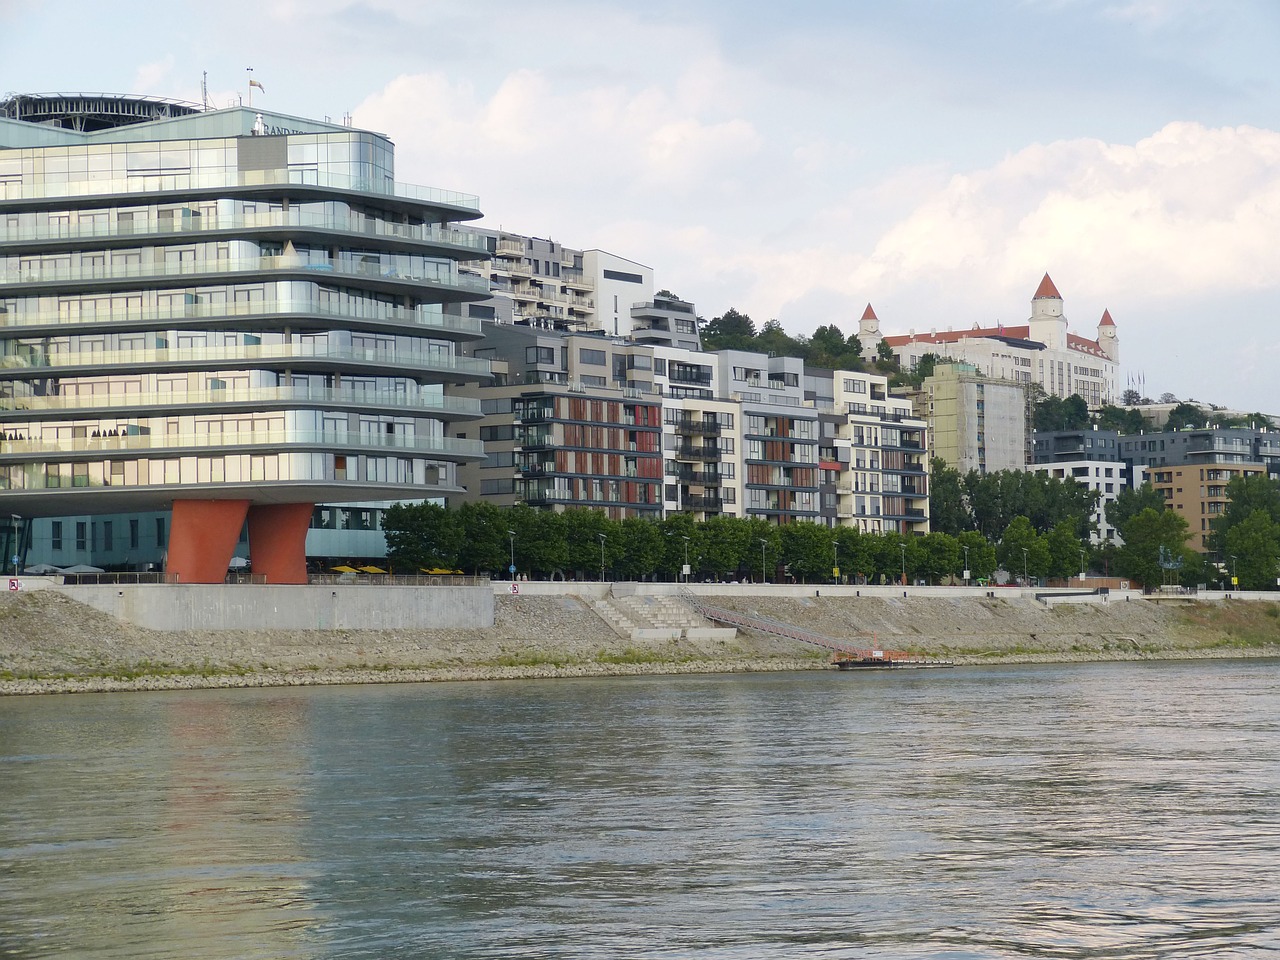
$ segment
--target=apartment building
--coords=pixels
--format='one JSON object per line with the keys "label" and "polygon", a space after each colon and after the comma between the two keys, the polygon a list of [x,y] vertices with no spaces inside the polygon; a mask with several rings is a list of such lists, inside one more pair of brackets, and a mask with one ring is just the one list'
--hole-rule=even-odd
{"label": "apartment building", "polygon": [[1023,383],[989,378],[969,363],[939,363],[930,376],[924,379],[921,389],[911,394],[916,415],[927,420],[930,426],[933,454],[964,474],[974,470],[982,474],[1003,470],[1024,470],[1031,459],[1031,424],[1027,391]]}
{"label": "apartment building", "polygon": [[394,148],[385,135],[243,107],[212,111],[141,96],[12,96],[0,110],[0,507],[27,522],[24,541],[42,546],[40,561],[62,566],[73,559],[134,568],[162,559],[171,577],[186,582],[222,581],[245,528],[254,572],[275,583],[305,582],[310,535],[382,540],[371,519],[379,504],[458,492],[458,467],[483,459],[483,444],[454,436],[456,424],[481,417],[478,401],[453,396],[450,385],[489,379],[487,362],[461,355],[458,346],[481,337],[481,324],[463,315],[461,304],[488,296],[488,284],[461,275],[458,264],[483,254],[483,244],[456,224],[481,215],[474,196],[395,183]]}
{"label": "apartment building", "polygon": [[1032,470],[1057,479],[1071,479],[1099,494],[1098,504],[1091,518],[1090,542],[1095,545],[1124,542],[1106,518],[1106,504],[1115,502],[1122,490],[1140,486],[1146,475],[1146,467],[1124,459],[1122,449],[1123,438],[1115,431],[1091,429],[1060,431],[1035,431],[1033,437],[1034,449]]}
{"label": "apartment building", "polygon": [[1229,502],[1226,489],[1232,478],[1257,474],[1277,475],[1280,470],[1280,432],[1253,428],[1215,428],[1211,427],[1122,437],[1121,456],[1136,468],[1146,466],[1149,482],[1165,499],[1167,508],[1174,510],[1187,520],[1192,536],[1189,546],[1201,552],[1208,552],[1208,539],[1213,521],[1224,512]]}

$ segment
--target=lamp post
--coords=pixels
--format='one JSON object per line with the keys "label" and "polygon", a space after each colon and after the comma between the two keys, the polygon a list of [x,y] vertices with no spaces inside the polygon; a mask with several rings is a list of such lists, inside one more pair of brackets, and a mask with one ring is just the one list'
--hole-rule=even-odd
{"label": "lamp post", "polygon": [[902,542],[899,544],[901,552],[901,582],[904,586],[906,585],[905,564],[905,559],[906,543]]}
{"label": "lamp post", "polygon": [[833,538],[833,583],[839,583],[839,540]]}
{"label": "lamp post", "polygon": [[684,566],[683,571],[685,583],[688,583],[689,579],[689,554],[688,556],[689,542],[690,538],[686,535],[682,535],[682,539],[684,542]]}
{"label": "lamp post", "polygon": [[510,542],[510,562],[509,573],[512,581],[514,581],[516,570],[514,550],[514,543],[516,534],[514,530],[508,530]]}
{"label": "lamp post", "polygon": [[600,563],[600,579],[603,583],[605,579],[605,542],[607,538],[606,534],[602,533],[598,533],[597,536],[600,542],[601,558]]}
{"label": "lamp post", "polygon": [[12,538],[12,552],[11,557],[14,569],[14,578],[18,577],[19,573],[18,527],[18,523],[21,518],[18,514],[11,514],[12,526],[13,533]]}
{"label": "lamp post", "polygon": [[970,577],[969,576],[970,572],[969,561],[969,548],[967,545],[963,545],[964,555],[964,571],[965,585],[968,586]]}
{"label": "lamp post", "polygon": [[1231,577],[1231,586],[1234,588],[1238,586],[1237,571],[1236,564],[1237,556],[1233,555],[1230,558],[1232,562]]}
{"label": "lamp post", "polygon": [[766,565],[766,549],[768,542],[766,538],[759,538],[762,552],[762,584],[767,582]]}
{"label": "lamp post", "polygon": [[1080,552],[1081,560],[1081,570],[1080,577],[1082,584],[1085,579],[1086,570],[1085,565],[1085,561],[1086,551],[1082,549]]}
{"label": "lamp post", "polygon": [[1023,547],[1022,551],[1024,555],[1024,574],[1023,587],[1029,584],[1028,574],[1028,548]]}

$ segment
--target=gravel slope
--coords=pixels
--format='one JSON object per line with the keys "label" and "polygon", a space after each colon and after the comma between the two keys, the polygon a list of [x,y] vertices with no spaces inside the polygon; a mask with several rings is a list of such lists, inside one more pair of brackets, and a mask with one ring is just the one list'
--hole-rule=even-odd
{"label": "gravel slope", "polygon": [[[0,694],[287,684],[373,682],[825,668],[826,654],[801,643],[740,633],[738,641],[633,642],[616,636],[584,600],[574,597],[496,597],[494,628],[485,630],[153,632],[117,621],[52,590],[0,596]],[[1047,608],[1034,600],[1008,599],[755,598],[716,600],[717,605],[771,616],[835,638],[911,651],[963,663],[1224,656],[1280,656],[1280,606],[1250,603],[1159,605],[1144,601]]]}

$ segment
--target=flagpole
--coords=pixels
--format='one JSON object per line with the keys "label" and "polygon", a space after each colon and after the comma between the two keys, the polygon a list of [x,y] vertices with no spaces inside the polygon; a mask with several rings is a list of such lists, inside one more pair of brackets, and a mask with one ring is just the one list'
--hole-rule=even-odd
{"label": "flagpole", "polygon": [[[249,108],[252,108],[252,91],[253,87],[252,76],[248,76],[248,104]],[[245,69],[247,74],[252,74],[253,70],[252,66]]]}

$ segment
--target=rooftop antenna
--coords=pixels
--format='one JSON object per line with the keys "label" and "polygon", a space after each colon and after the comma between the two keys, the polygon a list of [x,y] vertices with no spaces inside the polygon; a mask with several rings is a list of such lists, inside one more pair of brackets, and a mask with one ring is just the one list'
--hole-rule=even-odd
{"label": "rooftop antenna", "polygon": [[207,71],[202,71],[202,83],[201,87],[203,107],[205,111],[209,111],[211,109],[211,105],[208,94],[207,83]]}

